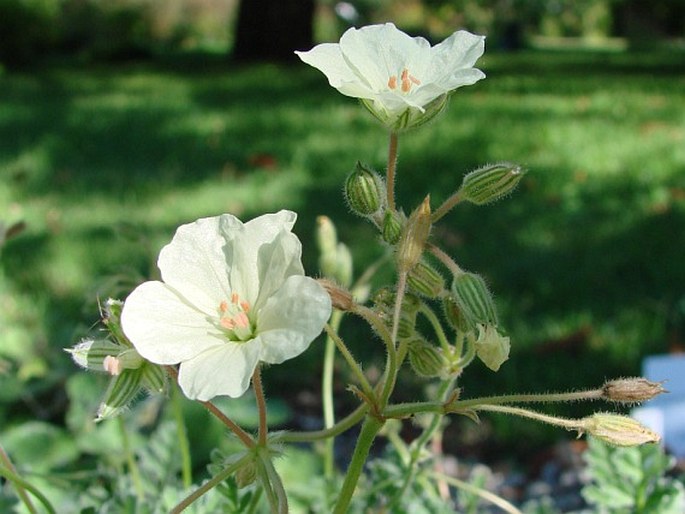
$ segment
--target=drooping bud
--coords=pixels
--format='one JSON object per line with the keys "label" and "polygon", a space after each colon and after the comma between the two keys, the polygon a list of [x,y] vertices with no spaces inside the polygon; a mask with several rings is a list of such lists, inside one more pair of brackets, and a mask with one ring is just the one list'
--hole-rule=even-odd
{"label": "drooping bud", "polygon": [[106,371],[104,362],[107,357],[117,355],[125,349],[120,345],[108,340],[99,340],[85,339],[77,344],[72,348],[66,348],[65,351],[69,353],[76,364],[89,370],[102,372]]}
{"label": "drooping bud", "polygon": [[430,198],[428,195],[424,200],[411,214],[405,226],[398,243],[397,256],[397,261],[400,272],[408,272],[420,261],[424,251],[425,245],[430,234],[431,226],[431,215]]}
{"label": "drooping bud", "polygon": [[243,488],[251,484],[256,480],[257,476],[257,466],[255,461],[248,461],[236,471],[235,476],[236,485],[240,488]]}
{"label": "drooping bud", "polygon": [[[415,332],[416,317],[420,304],[420,300],[414,295],[407,292],[404,296],[401,308],[398,329],[398,339],[404,339],[413,336]],[[383,288],[376,292],[373,299],[376,311],[389,329],[392,327],[396,294],[389,289]]]}
{"label": "drooping bud", "polygon": [[479,334],[475,344],[476,354],[479,358],[487,367],[493,371],[498,371],[501,365],[508,359],[510,350],[510,338],[501,335],[493,325],[480,325],[479,323],[478,328]]}
{"label": "drooping bud", "polygon": [[382,239],[389,244],[394,245],[399,241],[402,233],[403,223],[403,216],[397,212],[389,209],[385,211],[382,228]]}
{"label": "drooping bud", "polygon": [[384,184],[379,174],[367,166],[358,161],[355,168],[345,181],[344,191],[347,202],[353,212],[361,216],[371,216],[379,211],[383,205],[383,200],[386,196]]}
{"label": "drooping bud", "polygon": [[495,306],[493,298],[482,277],[476,274],[466,272],[455,277],[452,286],[452,294],[458,306],[464,314],[472,323],[497,326],[498,324]]}
{"label": "drooping bud", "polygon": [[157,365],[147,362],[142,367],[142,377],[143,385],[150,393],[163,393],[167,390],[168,375],[162,366]]}
{"label": "drooping bud", "polygon": [[320,253],[319,262],[321,273],[325,276],[333,279],[337,282],[345,286],[349,286],[352,282],[353,268],[352,256],[346,245],[338,242],[335,226],[329,218],[325,216],[318,216],[317,223],[316,238]]}
{"label": "drooping bud", "polygon": [[442,375],[447,364],[441,351],[433,345],[421,338],[415,338],[410,341],[408,345],[408,358],[410,365],[415,373],[419,376],[427,378],[437,377]]}
{"label": "drooping bud", "polygon": [[424,261],[421,261],[410,270],[407,276],[407,284],[413,291],[428,298],[437,298],[445,289],[445,284],[443,278],[438,271]]}
{"label": "drooping bud", "polygon": [[505,162],[486,166],[478,169],[466,175],[463,180],[460,191],[460,196],[465,200],[477,205],[481,205],[495,201],[510,193],[518,184],[525,173],[520,166]]}
{"label": "drooping bud", "polygon": [[333,307],[342,311],[348,311],[352,310],[355,304],[352,294],[332,281],[327,279],[319,279],[318,282],[326,291],[329,295]]}
{"label": "drooping bud", "polygon": [[633,377],[631,378],[623,378],[609,381],[605,383],[602,389],[603,393],[603,398],[610,401],[622,403],[637,403],[649,400],[667,391],[663,388],[662,383],[657,382],[653,382],[641,377]]}
{"label": "drooping bud", "polygon": [[595,437],[613,446],[634,446],[649,443],[657,443],[661,439],[659,435],[630,417],[609,413],[596,413],[581,420],[582,430]]}
{"label": "drooping bud", "polygon": [[127,370],[111,380],[105,395],[104,399],[99,408],[97,414],[96,421],[100,421],[114,417],[123,412],[141,391],[141,382],[143,375],[142,367],[134,370]]}
{"label": "drooping bud", "polygon": [[443,308],[446,320],[458,333],[467,333],[475,330],[476,326],[469,318],[467,318],[463,311],[452,296],[445,296],[443,299]]}

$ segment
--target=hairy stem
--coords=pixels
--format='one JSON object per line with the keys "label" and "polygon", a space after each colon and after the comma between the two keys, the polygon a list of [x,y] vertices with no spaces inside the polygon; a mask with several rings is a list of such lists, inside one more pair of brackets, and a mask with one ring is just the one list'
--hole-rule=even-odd
{"label": "hairy stem", "polygon": [[176,423],[179,448],[181,456],[182,482],[185,489],[189,488],[192,484],[192,467],[190,451],[185,422],[182,411],[180,394],[178,388],[172,388],[172,393],[171,398],[173,415]]}
{"label": "hairy stem", "polygon": [[262,385],[260,365],[255,368],[252,379],[258,411],[259,422],[258,435],[258,445],[263,447],[266,446],[268,430],[267,419],[267,408]]}
{"label": "hairy stem", "polygon": [[387,199],[387,206],[391,211],[395,211],[395,201],[394,196],[395,178],[397,158],[398,138],[397,134],[391,131],[389,140],[387,172],[386,177]]}

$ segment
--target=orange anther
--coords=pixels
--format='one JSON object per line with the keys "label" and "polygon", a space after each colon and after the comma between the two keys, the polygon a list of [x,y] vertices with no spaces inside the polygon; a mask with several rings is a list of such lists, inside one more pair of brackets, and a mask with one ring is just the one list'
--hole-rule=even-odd
{"label": "orange anther", "polygon": [[239,295],[236,293],[232,293],[231,297],[231,301],[233,304],[237,304],[239,300]]}
{"label": "orange anther", "polygon": [[397,77],[395,76],[391,76],[388,81],[388,85],[389,89],[393,90],[396,89],[397,85]]}
{"label": "orange anther", "polygon": [[221,318],[220,321],[221,326],[229,330],[232,330],[236,325],[235,321],[233,319],[225,318]]}
{"label": "orange anther", "polygon": [[249,312],[250,308],[250,306],[248,302],[246,301],[239,302],[242,309],[245,313]]}
{"label": "orange anther", "polygon": [[226,301],[222,301],[219,306],[219,311],[223,313],[227,311],[228,309],[228,304]]}

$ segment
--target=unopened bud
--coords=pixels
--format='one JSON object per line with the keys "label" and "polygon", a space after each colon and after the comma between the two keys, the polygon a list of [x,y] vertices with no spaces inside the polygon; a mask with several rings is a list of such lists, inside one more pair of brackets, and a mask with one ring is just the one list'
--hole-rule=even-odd
{"label": "unopened bud", "polygon": [[436,298],[444,291],[445,287],[444,279],[438,271],[425,262],[421,261],[411,269],[407,276],[407,283],[410,288],[417,293],[429,298]]}
{"label": "unopened bud", "polygon": [[462,273],[454,278],[452,286],[452,294],[458,306],[464,314],[471,322],[480,324],[497,326],[498,322],[494,301],[482,277],[473,273]]}
{"label": "unopened bud", "polygon": [[316,238],[320,253],[319,262],[319,266],[322,274],[327,277],[334,279],[339,283],[348,286],[352,281],[353,269],[352,257],[350,252],[346,245],[338,242],[335,226],[329,218],[325,216],[318,216],[317,223]]}
{"label": "unopened bud", "polygon": [[411,214],[405,226],[398,243],[397,257],[398,267],[401,272],[407,272],[413,268],[420,260],[423,254],[425,245],[430,234],[431,226],[431,217],[430,198],[428,195],[424,200]]}
{"label": "unopened bud", "polygon": [[382,237],[385,242],[392,245],[396,244],[400,239],[402,233],[403,223],[403,217],[397,212],[389,209],[385,211],[382,228]]}
{"label": "unopened bud", "polygon": [[103,322],[115,341],[121,345],[127,347],[132,347],[132,345],[124,333],[120,322],[121,314],[123,307],[123,302],[116,299],[108,298],[105,303],[103,310],[102,309]]}
{"label": "unopened bud", "polygon": [[104,363],[106,358],[117,355],[122,352],[125,348],[109,340],[96,340],[88,339],[82,341],[71,348],[65,349],[71,356],[75,363],[84,368],[95,371],[107,371]]}
{"label": "unopened bud", "polygon": [[418,376],[429,378],[440,376],[443,374],[446,363],[441,351],[433,345],[420,338],[417,338],[410,341],[408,345],[408,359],[411,367]]}
{"label": "unopened bud", "polygon": [[319,279],[318,282],[327,292],[331,300],[333,307],[342,311],[348,311],[352,310],[355,304],[352,294],[345,289],[339,286],[332,281],[327,279]]}
{"label": "unopened bud", "polygon": [[495,201],[508,194],[516,187],[525,173],[520,166],[509,163],[500,163],[498,164],[485,166],[470,173],[465,176],[461,185],[460,194],[463,199],[477,205],[481,205]]}
{"label": "unopened bud", "polygon": [[496,328],[490,325],[478,325],[479,334],[475,344],[476,353],[479,358],[487,367],[493,371],[498,371],[501,365],[508,359],[510,350],[510,338],[500,335]]}
{"label": "unopened bud", "polygon": [[[406,293],[403,299],[400,314],[400,318],[398,326],[398,339],[404,339],[414,335],[417,313],[420,306],[420,300],[414,295],[410,293]],[[374,295],[374,304],[377,312],[388,328],[392,327],[396,294],[387,288],[383,288]]]}
{"label": "unopened bud", "polygon": [[162,366],[150,363],[151,362],[145,362],[142,367],[142,375],[143,385],[150,393],[163,393],[167,387],[168,375]]}
{"label": "unopened bud", "polygon": [[596,413],[581,420],[583,430],[589,434],[611,445],[618,446],[634,446],[649,443],[656,443],[660,441],[660,436],[651,430],[630,417],[608,413]]}
{"label": "unopened bud", "polygon": [[365,165],[358,161],[355,168],[345,181],[344,191],[347,202],[353,212],[361,216],[370,216],[379,211],[383,204],[383,199],[385,196],[385,189],[380,175]]}
{"label": "unopened bud", "polygon": [[236,471],[235,476],[236,485],[240,488],[243,488],[251,484],[256,480],[257,474],[257,467],[255,461],[250,461],[246,463]]}
{"label": "unopened bud", "polygon": [[141,382],[143,374],[142,367],[134,370],[126,370],[112,379],[106,392],[105,397],[98,410],[96,421],[100,421],[106,419],[114,417],[123,412],[134,399],[140,394],[141,388]]}
{"label": "unopened bud", "polygon": [[475,325],[464,313],[452,296],[445,296],[443,299],[443,311],[448,322],[457,332],[464,333],[475,331]]}
{"label": "unopened bud", "polygon": [[636,403],[649,400],[667,391],[663,388],[662,383],[650,381],[644,378],[637,377],[625,378],[613,380],[606,382],[602,389],[604,399],[611,401],[623,403]]}

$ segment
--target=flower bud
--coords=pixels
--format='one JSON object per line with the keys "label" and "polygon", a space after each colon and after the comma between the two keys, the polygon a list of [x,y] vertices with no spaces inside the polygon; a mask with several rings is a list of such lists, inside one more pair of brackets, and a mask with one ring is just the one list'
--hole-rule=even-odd
{"label": "flower bud", "polygon": [[132,347],[132,345],[125,335],[121,326],[120,318],[123,306],[123,302],[119,300],[108,298],[102,311],[103,322],[116,342],[125,347]]}
{"label": "flower bud", "polygon": [[142,367],[142,375],[143,385],[150,393],[162,393],[166,392],[168,375],[162,366],[153,364],[147,361]]}
{"label": "flower bud", "polygon": [[583,430],[589,434],[613,446],[634,446],[646,443],[656,443],[660,441],[660,436],[637,421],[629,417],[610,413],[596,413],[581,420]]}
{"label": "flower bud", "polygon": [[346,245],[338,242],[335,226],[329,218],[325,216],[318,216],[317,223],[316,238],[320,253],[319,262],[321,273],[325,276],[334,279],[339,283],[348,286],[352,281],[352,257],[350,252]]}
{"label": "flower bud", "polygon": [[636,403],[649,400],[667,391],[663,388],[662,383],[653,382],[641,377],[632,377],[613,380],[606,382],[602,388],[603,394],[603,398],[607,400],[622,403]]}
{"label": "flower bud", "polygon": [[459,308],[472,323],[478,323],[497,326],[497,316],[493,298],[487,287],[483,278],[476,274],[470,273],[462,273],[454,278],[452,286],[452,294]]}
{"label": "flower bud", "polygon": [[410,288],[417,293],[429,298],[436,298],[444,291],[445,287],[444,280],[440,273],[423,260],[411,269],[407,276],[407,283]]}
{"label": "flower bud", "polygon": [[445,296],[443,299],[443,311],[448,322],[457,332],[464,333],[475,331],[475,324],[470,319],[466,317],[463,310],[458,305],[452,296]]}
{"label": "flower bud", "polygon": [[385,242],[392,245],[396,244],[399,240],[402,234],[403,222],[402,216],[397,212],[389,209],[385,211],[382,227],[382,237]]}
{"label": "flower bud", "polygon": [[365,165],[358,161],[355,168],[345,181],[344,191],[347,202],[353,212],[361,216],[370,216],[376,213],[381,209],[386,192],[380,175]]}
{"label": "flower bud", "polygon": [[487,367],[493,371],[498,371],[501,365],[508,359],[510,350],[510,338],[501,335],[493,325],[480,325],[479,323],[478,328],[479,334],[475,344],[476,353],[479,358]]}
{"label": "flower bud", "polygon": [[242,466],[236,471],[235,476],[236,485],[240,488],[243,488],[251,484],[256,480],[257,476],[257,466],[255,461],[249,461]]}
{"label": "flower bud", "polygon": [[[415,332],[416,317],[420,304],[420,300],[415,296],[410,293],[406,293],[403,299],[398,327],[398,339],[404,339],[413,336]],[[374,295],[374,304],[378,314],[389,329],[392,327],[396,294],[387,288],[382,288]]]}
{"label": "flower bud", "polygon": [[446,366],[445,360],[440,350],[433,345],[421,338],[411,339],[408,345],[408,358],[410,365],[415,373],[419,376],[428,378],[441,376]]}
{"label": "flower bud", "polygon": [[430,233],[431,225],[431,217],[430,198],[428,195],[421,204],[411,214],[405,226],[398,243],[397,257],[398,267],[401,272],[407,272],[413,268],[420,260],[423,254],[424,248]]}
{"label": "flower bud", "polygon": [[329,295],[333,307],[342,311],[348,311],[352,310],[355,304],[352,294],[345,289],[340,287],[332,281],[327,279],[319,279],[318,282],[326,291]]}
{"label": "flower bud", "polygon": [[137,396],[141,392],[142,368],[132,370],[127,370],[112,379],[105,394],[104,399],[99,408],[97,414],[96,421],[100,421],[106,419],[114,417],[123,412],[127,407]]}
{"label": "flower bud", "polygon": [[122,352],[125,348],[120,345],[108,340],[97,340],[87,339],[78,343],[72,348],[66,348],[65,351],[69,353],[76,364],[84,368],[94,371],[106,372],[104,362],[107,357],[115,356]]}
{"label": "flower bud", "polygon": [[489,203],[499,199],[512,191],[518,184],[525,173],[520,166],[505,162],[480,168],[466,175],[463,180],[460,191],[461,197],[465,200],[477,205]]}

